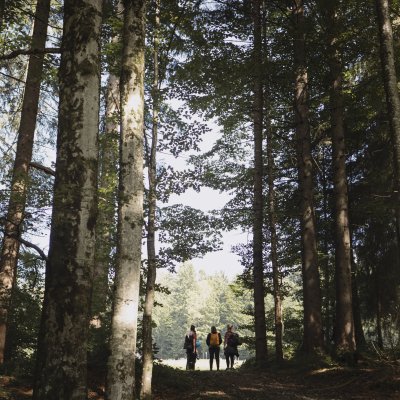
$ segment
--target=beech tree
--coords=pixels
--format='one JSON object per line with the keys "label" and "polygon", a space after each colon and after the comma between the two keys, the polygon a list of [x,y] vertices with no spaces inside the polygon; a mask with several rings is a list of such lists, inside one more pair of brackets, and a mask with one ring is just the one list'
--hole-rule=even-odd
{"label": "beech tree", "polygon": [[151,399],[152,395],[151,385],[152,381],[153,357],[153,347],[152,328],[153,320],[152,316],[155,298],[155,288],[157,269],[156,244],[155,240],[156,226],[157,188],[157,160],[156,155],[158,139],[160,91],[159,72],[159,40],[160,18],[160,0],[156,0],[155,5],[155,16],[153,46],[153,73],[154,75],[152,87],[152,118],[151,139],[147,159],[149,189],[148,190],[147,246],[147,265],[146,288],[144,304],[143,321],[142,320],[143,333],[142,337],[143,343],[143,362],[142,383],[140,397],[142,399]]}
{"label": "beech tree", "polygon": [[144,116],[144,64],[145,42],[145,12],[146,0],[125,0],[123,4],[124,8],[124,18],[122,39],[123,43],[123,51],[121,64],[120,93],[121,126],[119,183],[118,198],[117,255],[115,278],[111,335],[107,375],[107,397],[111,400],[131,400],[135,395],[135,364],[141,259],[141,251],[143,216],[143,138]]}
{"label": "beech tree", "polygon": [[86,388],[87,348],[90,302],[94,265],[95,231],[97,208],[97,170],[98,148],[100,71],[100,36],[102,3],[95,0],[66,0],[64,4],[64,26],[60,72],[59,127],[57,141],[57,155],[49,254],[46,269],[45,294],[39,343],[37,367],[33,397],[38,400],[51,399],[84,399],[88,396]]}

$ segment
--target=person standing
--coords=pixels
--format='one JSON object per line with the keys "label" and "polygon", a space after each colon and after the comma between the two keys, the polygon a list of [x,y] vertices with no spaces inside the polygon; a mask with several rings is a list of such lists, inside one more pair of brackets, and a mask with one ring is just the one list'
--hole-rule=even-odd
{"label": "person standing", "polygon": [[234,359],[235,355],[238,356],[238,352],[237,347],[238,344],[237,335],[233,330],[233,325],[228,324],[227,326],[227,330],[224,336],[224,352],[226,361],[227,369],[233,369],[234,363]]}
{"label": "person standing", "polygon": [[211,326],[211,331],[207,336],[206,341],[208,348],[209,346],[210,364],[210,370],[212,370],[214,357],[215,357],[216,362],[217,370],[219,370],[220,354],[220,346],[222,342],[221,334],[217,330],[215,326]]}
{"label": "person standing", "polygon": [[186,336],[187,343],[186,347],[187,359],[186,369],[189,370],[194,370],[197,357],[197,348],[196,344],[197,338],[197,334],[194,325],[191,325],[190,329]]}

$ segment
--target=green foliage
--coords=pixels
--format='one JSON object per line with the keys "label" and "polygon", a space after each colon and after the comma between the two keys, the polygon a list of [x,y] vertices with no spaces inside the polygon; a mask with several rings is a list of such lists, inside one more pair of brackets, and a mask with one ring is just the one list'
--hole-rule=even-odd
{"label": "green foliage", "polygon": [[179,205],[172,205],[174,206],[164,207],[159,215],[159,226],[160,224],[159,237],[160,243],[167,245],[159,250],[159,260],[160,266],[173,268],[175,264],[187,261],[193,258],[200,257],[209,252],[219,250],[221,245],[221,234],[218,229],[215,218],[200,211],[187,206]]}
{"label": "green foliage", "polygon": [[[241,336],[246,336],[249,332],[241,327],[249,324],[252,318],[241,313],[251,305],[251,297],[248,291],[240,295],[232,291],[231,284],[224,275],[218,274],[208,276],[201,271],[197,276],[191,263],[185,263],[178,270],[176,275],[164,274],[161,280],[162,284],[168,287],[170,291],[169,295],[157,293],[156,300],[163,306],[155,308],[154,315],[154,320],[157,326],[154,330],[154,339],[159,351],[159,358],[178,358],[185,357],[183,346],[184,337],[191,325],[194,324],[202,345],[202,351],[207,351],[205,340],[213,324],[224,336],[227,323],[234,325]],[[244,345],[240,352],[241,356],[245,357],[249,354]]]}
{"label": "green foliage", "polygon": [[17,284],[13,294],[12,303],[8,323],[4,370],[8,373],[12,373],[19,376],[28,375],[32,374],[34,369],[37,343],[41,316],[41,305],[43,298],[44,281],[43,272],[43,260],[38,260],[35,255],[23,251],[20,256],[19,271],[17,279]]}

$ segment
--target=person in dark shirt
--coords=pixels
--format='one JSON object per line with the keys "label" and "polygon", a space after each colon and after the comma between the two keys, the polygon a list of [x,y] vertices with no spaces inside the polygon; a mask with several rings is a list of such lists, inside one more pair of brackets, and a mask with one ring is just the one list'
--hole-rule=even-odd
{"label": "person in dark shirt", "polygon": [[190,329],[186,336],[188,339],[188,344],[186,348],[187,358],[186,370],[194,370],[195,368],[196,361],[197,357],[197,346],[196,348],[197,334],[194,325],[191,325]]}
{"label": "person in dark shirt", "polygon": [[227,369],[233,369],[234,363],[234,359],[235,355],[238,356],[237,343],[236,339],[236,335],[233,331],[233,325],[227,325],[227,330],[224,336],[224,352],[226,361]]}

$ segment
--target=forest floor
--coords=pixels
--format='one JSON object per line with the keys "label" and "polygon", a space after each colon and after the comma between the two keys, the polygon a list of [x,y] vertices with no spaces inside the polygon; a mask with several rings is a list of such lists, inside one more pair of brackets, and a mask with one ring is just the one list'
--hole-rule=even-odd
{"label": "forest floor", "polygon": [[[227,400],[323,400],[400,400],[400,367],[398,363],[381,362],[359,365],[355,368],[336,367],[314,368],[306,368],[290,365],[269,367],[263,370],[248,367],[226,370],[224,366],[218,371],[186,371],[157,364],[154,369],[153,382],[154,400],[200,400],[204,399]],[[0,400],[26,400],[31,398],[32,392],[29,381],[18,380],[5,376],[0,376]],[[104,386],[99,376],[91,379],[89,400],[104,400]]]}

